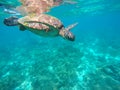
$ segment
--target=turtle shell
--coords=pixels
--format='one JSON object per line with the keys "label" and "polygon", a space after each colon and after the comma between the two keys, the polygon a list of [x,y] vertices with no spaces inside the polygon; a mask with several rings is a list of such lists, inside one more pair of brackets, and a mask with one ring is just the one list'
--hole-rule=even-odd
{"label": "turtle shell", "polygon": [[23,17],[18,20],[19,24],[23,26],[27,29],[33,32],[34,33],[39,34],[37,35],[48,36],[55,36],[59,34],[59,31],[63,26],[61,22],[61,21],[54,17],[46,14],[40,14],[39,16],[37,15],[38,16],[34,15],[30,15]]}

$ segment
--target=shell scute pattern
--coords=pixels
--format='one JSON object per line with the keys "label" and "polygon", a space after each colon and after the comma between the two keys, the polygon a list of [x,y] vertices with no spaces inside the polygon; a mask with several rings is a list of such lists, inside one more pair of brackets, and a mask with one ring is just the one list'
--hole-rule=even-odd
{"label": "shell scute pattern", "polygon": [[32,17],[30,16],[26,16],[20,19],[19,22],[20,23],[30,28],[36,29],[39,30],[48,30],[49,31],[50,30],[49,27],[43,24],[37,23],[27,23],[24,21],[32,21],[43,22],[53,26],[57,29],[58,28],[62,26],[62,22],[56,18],[55,17],[51,17],[51,16],[44,14],[42,14],[38,16],[32,16]]}

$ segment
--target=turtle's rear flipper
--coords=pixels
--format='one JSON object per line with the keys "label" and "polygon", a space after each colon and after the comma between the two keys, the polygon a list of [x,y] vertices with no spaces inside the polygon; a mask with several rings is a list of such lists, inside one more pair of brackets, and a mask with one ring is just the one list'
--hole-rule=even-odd
{"label": "turtle's rear flipper", "polygon": [[7,18],[4,19],[3,23],[8,26],[14,26],[18,25],[18,18],[14,16]]}
{"label": "turtle's rear flipper", "polygon": [[20,31],[25,31],[27,29],[22,25],[19,26]]}

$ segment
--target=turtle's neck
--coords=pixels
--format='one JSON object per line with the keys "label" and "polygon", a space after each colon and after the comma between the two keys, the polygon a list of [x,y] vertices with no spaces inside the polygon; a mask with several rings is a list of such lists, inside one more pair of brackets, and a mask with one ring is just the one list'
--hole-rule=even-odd
{"label": "turtle's neck", "polygon": [[59,31],[59,35],[63,37],[64,38],[65,38],[64,33],[65,33],[65,29],[63,28]]}

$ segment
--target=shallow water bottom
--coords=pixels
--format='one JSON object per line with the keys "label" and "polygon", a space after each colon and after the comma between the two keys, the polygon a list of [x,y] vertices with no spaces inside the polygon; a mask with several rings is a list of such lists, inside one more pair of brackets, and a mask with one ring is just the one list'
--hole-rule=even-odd
{"label": "shallow water bottom", "polygon": [[21,46],[17,45],[8,47],[0,48],[0,61],[1,59],[0,66],[0,89],[3,90],[120,90],[120,59],[120,51],[118,47],[109,46],[99,39],[95,39],[88,42],[67,43],[63,40],[60,45],[58,42],[50,43],[52,41],[43,41],[37,42],[32,45],[27,46],[28,44]]}

